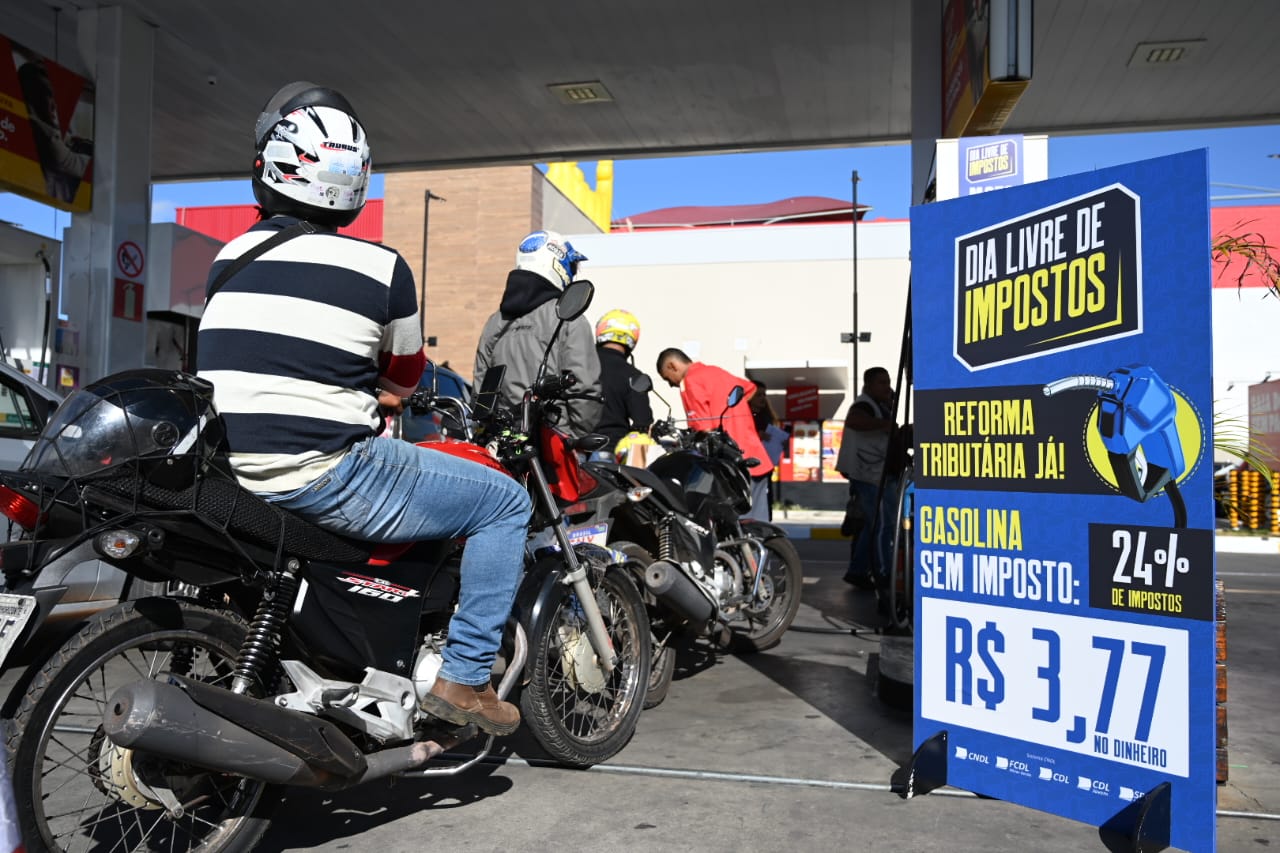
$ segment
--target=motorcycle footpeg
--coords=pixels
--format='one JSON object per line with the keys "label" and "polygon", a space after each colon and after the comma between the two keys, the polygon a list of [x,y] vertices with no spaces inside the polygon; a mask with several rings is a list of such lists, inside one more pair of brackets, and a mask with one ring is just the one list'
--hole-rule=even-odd
{"label": "motorcycle footpeg", "polygon": [[414,738],[416,742],[440,741],[448,739],[461,743],[468,741],[483,733],[474,723],[456,724],[438,718],[422,710],[414,731]]}

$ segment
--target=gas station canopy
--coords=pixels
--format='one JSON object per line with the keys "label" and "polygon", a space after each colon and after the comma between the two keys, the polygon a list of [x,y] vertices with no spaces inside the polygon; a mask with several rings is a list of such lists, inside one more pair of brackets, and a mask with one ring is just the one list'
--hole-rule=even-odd
{"label": "gas station canopy", "polygon": [[[154,180],[241,177],[247,174],[252,121],[270,94],[285,82],[304,78],[346,93],[373,136],[375,170],[909,141],[912,127],[913,13],[942,6],[941,1],[863,2],[820,0],[780,5],[772,0],[652,0],[632,4],[569,0],[537,4],[500,0],[477,4],[425,4],[415,0],[389,0],[360,4],[265,4],[255,0],[0,0],[2,34],[89,77],[91,61],[76,48],[93,40],[78,32],[75,10],[122,5],[156,30],[151,171]],[[1274,51],[1274,0],[1034,0],[1034,78],[1003,129],[1011,133],[1068,133],[1275,122],[1280,117],[1280,52]]]}

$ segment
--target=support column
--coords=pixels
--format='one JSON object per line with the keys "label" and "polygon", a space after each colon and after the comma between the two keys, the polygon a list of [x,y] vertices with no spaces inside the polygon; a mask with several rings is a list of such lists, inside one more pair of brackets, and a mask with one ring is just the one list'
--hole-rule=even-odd
{"label": "support column", "polygon": [[90,213],[74,215],[64,239],[64,284],[61,310],[79,333],[78,354],[53,359],[65,363],[78,361],[80,386],[113,372],[143,366],[147,341],[144,289],[149,272],[148,237],[150,218],[151,136],[154,48],[154,29],[125,8],[116,6],[78,11],[78,44],[95,84],[95,135],[93,201]]}
{"label": "support column", "polygon": [[934,158],[936,140],[942,135],[942,0],[912,0],[912,70],[911,87],[912,109],[912,205],[921,203],[928,186]]}

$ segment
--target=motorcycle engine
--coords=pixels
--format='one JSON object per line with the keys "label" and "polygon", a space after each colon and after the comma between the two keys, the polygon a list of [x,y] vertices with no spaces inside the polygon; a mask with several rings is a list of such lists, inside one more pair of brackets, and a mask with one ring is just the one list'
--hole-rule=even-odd
{"label": "motorcycle engine", "polygon": [[721,600],[735,593],[741,586],[742,571],[738,562],[728,552],[721,550],[716,550],[712,583]]}
{"label": "motorcycle engine", "polygon": [[415,664],[413,674],[414,687],[419,701],[430,691],[443,664],[443,659],[437,646],[443,648],[443,640],[429,635],[424,641],[419,651]]}

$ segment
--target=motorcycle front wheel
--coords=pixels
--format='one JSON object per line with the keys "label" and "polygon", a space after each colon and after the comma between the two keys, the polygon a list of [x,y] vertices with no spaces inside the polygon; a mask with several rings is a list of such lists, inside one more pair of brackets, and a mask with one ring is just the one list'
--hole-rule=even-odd
{"label": "motorcycle front wheel", "polygon": [[[777,536],[764,540],[764,557],[758,570],[762,573],[758,596],[745,607],[746,625],[739,621],[733,621],[730,648],[737,653],[751,653],[765,650],[777,645],[794,620],[800,603],[803,581],[802,562],[793,544],[784,536]],[[749,590],[754,582],[749,576],[745,581]]]}
{"label": "motorcycle front wheel", "polygon": [[96,615],[49,659],[32,681],[14,717],[7,743],[19,819],[27,851],[118,850],[229,851],[250,850],[268,826],[268,812],[278,797],[263,783],[164,760],[133,750],[116,747],[103,733],[102,718],[110,697],[123,685],[167,671],[213,684],[229,684],[246,626],[234,616],[173,598],[130,601]]}
{"label": "motorcycle front wheel", "polygon": [[529,631],[531,679],[521,694],[520,704],[524,719],[540,745],[554,760],[568,767],[586,768],[613,757],[630,741],[641,712],[650,671],[651,637],[644,604],[633,580],[616,569],[592,574],[590,582],[618,660],[611,673],[601,668],[590,643],[584,613],[572,588],[557,584],[555,597]]}

